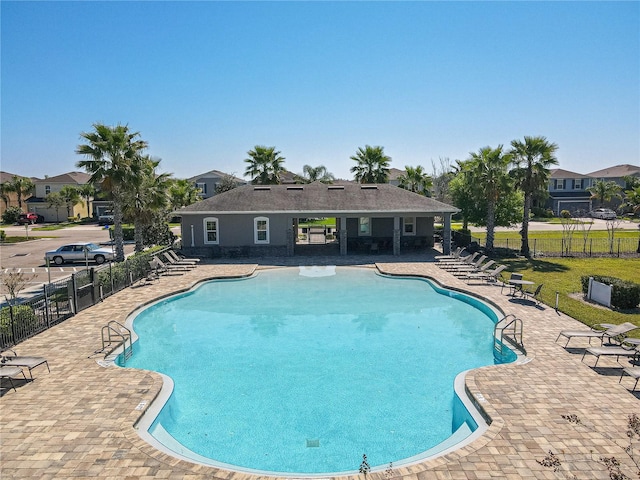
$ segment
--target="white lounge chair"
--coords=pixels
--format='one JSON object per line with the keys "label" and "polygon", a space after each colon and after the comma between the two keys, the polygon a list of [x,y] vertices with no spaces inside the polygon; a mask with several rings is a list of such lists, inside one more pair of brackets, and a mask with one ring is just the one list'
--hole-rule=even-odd
{"label": "white lounge chair", "polygon": [[633,377],[631,378],[635,378],[635,384],[633,388],[632,389],[634,392],[640,379],[640,367],[627,367],[622,370],[621,376],[619,382],[620,384],[622,380],[622,378],[626,375]]}
{"label": "white lounge chair", "polygon": [[0,379],[3,378],[7,379],[10,383],[12,388],[16,391],[15,385],[13,379],[21,373],[26,383],[28,381],[21,367],[15,366],[10,366],[0,365]]}
{"label": "white lounge chair", "polygon": [[5,366],[10,366],[26,368],[28,369],[31,379],[33,380],[32,370],[41,365],[45,365],[50,373],[50,369],[46,358],[37,356],[21,356],[12,350],[8,349],[4,351],[9,351],[13,353],[13,355],[5,355],[4,353],[0,359],[0,365]]}
{"label": "white lounge chair", "polygon": [[617,361],[619,362],[620,357],[630,358],[633,362],[640,354],[637,348],[637,345],[630,345],[623,343],[617,347],[617,345],[593,347],[587,348],[583,354],[582,360],[583,362],[587,353],[596,357],[596,361],[593,367],[595,368],[601,356],[615,356]]}
{"label": "white lounge chair", "polygon": [[193,268],[197,267],[195,262],[187,261],[183,261],[174,259],[168,252],[163,252],[163,255],[165,259],[167,264],[170,265],[179,266],[189,268]]}
{"label": "white lounge chair", "polygon": [[561,336],[567,338],[565,348],[567,347],[570,340],[575,337],[580,338],[588,338],[591,346],[591,338],[599,338],[602,346],[605,339],[608,339],[620,342],[629,332],[638,328],[640,328],[630,322],[626,322],[618,325],[606,324],[596,324],[592,329],[574,330],[569,330],[561,331],[556,339],[556,343]]}
{"label": "white lounge chair", "polygon": [[467,283],[474,279],[489,283],[496,282],[502,271],[506,269],[506,265],[499,265],[492,270],[481,272],[470,273],[464,277]]}

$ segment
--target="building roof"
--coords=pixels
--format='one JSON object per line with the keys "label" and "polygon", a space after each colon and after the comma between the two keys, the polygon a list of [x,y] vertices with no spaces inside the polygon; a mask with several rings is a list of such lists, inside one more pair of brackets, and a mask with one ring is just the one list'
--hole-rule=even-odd
{"label": "building roof", "polygon": [[246,180],[239,178],[227,173],[216,170],[212,170],[186,179],[191,182],[195,182],[197,180],[204,178],[221,178],[229,176],[236,182],[242,183],[246,183]]}
{"label": "building roof", "polygon": [[38,178],[34,177],[25,177],[21,175],[11,173],[2,171],[0,171],[0,183],[4,183],[10,181],[12,181],[13,177],[16,177],[29,178],[34,182],[38,180]]}
{"label": "building roof", "polygon": [[550,178],[562,178],[560,179],[570,178],[574,179],[581,178],[591,178],[587,175],[581,174],[574,172],[562,169],[550,169]]}
{"label": "building roof", "polygon": [[235,213],[282,213],[286,212],[310,214],[335,215],[350,213],[403,213],[432,214],[455,213],[460,210],[452,206],[389,184],[335,184],[329,185],[316,182],[310,184],[298,185],[244,185],[177,210],[176,214]]}
{"label": "building roof", "polygon": [[589,173],[588,176],[592,177],[601,178],[621,178],[625,176],[632,176],[630,175],[640,176],[640,167],[628,164],[623,164],[610,167],[604,169]]}
{"label": "building roof", "polygon": [[49,177],[42,179],[37,180],[35,183],[54,183],[71,184],[84,185],[88,183],[91,178],[91,175],[83,172],[70,172],[62,174],[53,177]]}

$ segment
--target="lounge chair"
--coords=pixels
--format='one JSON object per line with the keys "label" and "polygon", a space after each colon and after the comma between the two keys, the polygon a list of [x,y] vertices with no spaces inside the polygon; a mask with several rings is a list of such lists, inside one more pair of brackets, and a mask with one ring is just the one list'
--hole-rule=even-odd
{"label": "lounge chair", "polygon": [[502,271],[506,269],[506,265],[499,265],[492,270],[480,272],[470,273],[464,277],[468,284],[471,280],[478,279],[488,283],[492,282],[496,282]]}
{"label": "lounge chair", "polygon": [[187,267],[188,268],[195,268],[196,266],[196,262],[178,260],[174,259],[171,255],[168,254],[168,252],[163,252],[163,255],[166,260],[167,264],[171,265]]}
{"label": "lounge chair", "polygon": [[522,290],[523,297],[530,300],[535,301],[536,305],[538,305],[541,303],[541,299],[540,295],[543,284],[539,284],[534,291],[524,290]]}
{"label": "lounge chair", "polygon": [[625,374],[634,378],[635,378],[635,384],[632,390],[634,392],[640,379],[640,367],[627,367],[622,370],[621,376],[619,382],[620,384]]}
{"label": "lounge chair", "polygon": [[457,251],[452,255],[448,256],[441,256],[438,260],[439,264],[455,263],[463,260],[473,254],[469,252],[464,256],[465,250],[464,248]]}
{"label": "lounge chair", "polygon": [[23,356],[17,355],[15,351],[7,349],[14,354],[12,355],[3,355],[0,359],[0,365],[5,366],[10,366],[26,368],[28,369],[31,379],[33,380],[32,370],[41,365],[45,365],[50,373],[50,369],[46,358],[37,356]]}
{"label": "lounge chair", "polygon": [[13,389],[16,390],[13,380],[16,376],[20,374],[24,377],[25,383],[28,381],[21,367],[15,366],[10,366],[0,365],[0,378],[4,378],[8,379]]}
{"label": "lounge chair", "polygon": [[618,325],[606,324],[598,324],[588,330],[571,330],[561,331],[556,339],[556,343],[561,336],[568,338],[564,348],[566,348],[570,340],[575,337],[584,338],[588,338],[591,345],[591,338],[599,338],[602,346],[605,339],[619,341],[625,337],[627,333],[638,328],[640,328],[630,322],[626,322]]}
{"label": "lounge chair", "polygon": [[154,259],[149,262],[150,267],[154,271],[156,275],[169,275],[177,273],[181,274],[188,270],[188,268],[181,266],[176,266],[163,263],[158,257],[154,257]]}
{"label": "lounge chair", "polygon": [[470,262],[459,264],[452,267],[452,270],[456,272],[463,271],[471,272],[472,271],[477,271],[482,263],[486,260],[487,256],[486,255],[482,255],[478,257]]}
{"label": "lounge chair", "polygon": [[460,269],[453,272],[454,275],[463,277],[472,273],[480,273],[488,271],[490,267],[495,268],[494,263],[495,265],[495,260],[490,260],[483,265],[475,267],[474,269]]}
{"label": "lounge chair", "polygon": [[183,256],[181,256],[173,250],[168,250],[167,253],[176,260],[179,261],[186,261],[196,263],[200,262],[202,260],[199,258],[187,258]]}
{"label": "lounge chair", "polygon": [[583,354],[582,360],[583,362],[587,353],[596,356],[596,363],[592,366],[595,368],[601,356],[615,356],[617,361],[619,362],[620,357],[626,357],[631,359],[635,364],[635,361],[640,354],[637,348],[637,345],[630,345],[623,343],[620,345],[616,345],[593,347],[587,348]]}
{"label": "lounge chair", "polygon": [[451,254],[447,255],[436,255],[434,258],[437,260],[442,261],[442,260],[458,258],[462,251],[462,247],[457,247]]}
{"label": "lounge chair", "polygon": [[460,257],[459,261],[447,262],[444,263],[438,266],[446,270],[452,270],[458,268],[463,265],[470,265],[476,258],[479,254],[479,251],[471,254],[464,257]]}

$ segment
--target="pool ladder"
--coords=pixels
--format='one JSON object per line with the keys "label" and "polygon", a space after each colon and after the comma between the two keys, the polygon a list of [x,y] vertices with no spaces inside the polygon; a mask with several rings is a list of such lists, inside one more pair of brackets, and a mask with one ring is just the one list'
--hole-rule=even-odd
{"label": "pool ladder", "polygon": [[115,320],[107,322],[109,323],[101,328],[102,343],[102,347],[101,351],[105,353],[105,358],[121,346],[123,347],[123,363],[132,356],[133,352],[131,334],[130,330]]}
{"label": "pool ladder", "polygon": [[494,358],[501,359],[505,357],[505,341],[509,343],[523,353],[526,353],[523,343],[523,321],[512,314],[507,315],[497,322],[494,328]]}

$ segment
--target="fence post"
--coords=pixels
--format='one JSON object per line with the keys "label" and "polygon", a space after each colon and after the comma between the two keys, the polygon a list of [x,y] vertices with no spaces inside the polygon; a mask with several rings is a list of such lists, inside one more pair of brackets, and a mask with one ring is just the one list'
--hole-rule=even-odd
{"label": "fence post", "polygon": [[47,328],[50,328],[50,310],[49,300],[47,292],[47,285],[43,285],[44,298],[44,302],[45,308],[44,307],[46,321],[47,323]]}
{"label": "fence post", "polygon": [[72,304],[71,306],[72,306],[71,310],[74,315],[77,313],[77,293],[76,278],[76,274],[74,273],[71,277],[71,283],[72,295],[70,299]]}
{"label": "fence post", "polygon": [[11,327],[12,341],[13,339],[12,343],[15,344],[17,343],[17,338],[15,322],[14,314],[13,309],[13,305],[10,301],[9,304],[9,312]]}
{"label": "fence post", "polygon": [[618,247],[617,256],[620,257],[620,246],[621,240],[622,239],[618,238]]}
{"label": "fence post", "polygon": [[537,246],[537,239],[534,239],[534,259],[537,255],[537,251],[538,253]]}
{"label": "fence post", "polygon": [[592,246],[593,240],[591,237],[589,244],[589,257],[593,256],[592,255]]}
{"label": "fence post", "polygon": [[111,286],[111,294],[115,293],[114,292],[114,283],[112,267],[112,262],[110,262],[109,265],[109,271]]}

